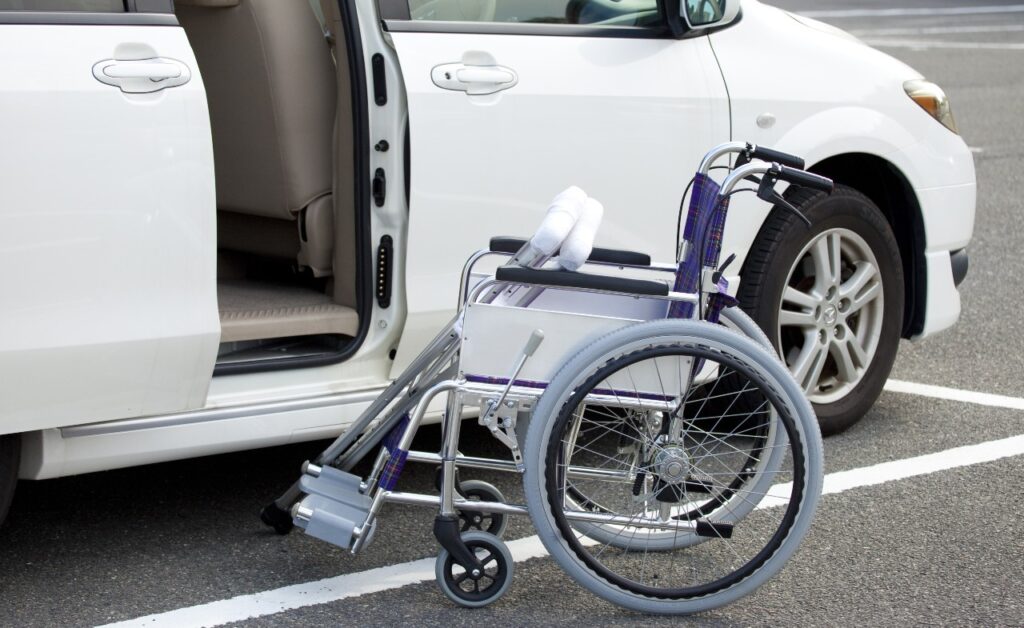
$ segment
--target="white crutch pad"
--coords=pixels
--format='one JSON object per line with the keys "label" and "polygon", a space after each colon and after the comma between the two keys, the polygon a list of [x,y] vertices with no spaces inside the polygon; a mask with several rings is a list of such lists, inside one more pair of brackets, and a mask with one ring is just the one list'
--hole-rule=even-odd
{"label": "white crutch pad", "polygon": [[557,261],[562,268],[571,271],[576,271],[584,264],[591,254],[596,236],[602,220],[604,210],[602,204],[593,198],[587,198],[580,216],[572,230],[562,243],[560,256]]}
{"label": "white crutch pad", "polygon": [[562,246],[563,242],[572,230],[580,216],[587,198],[586,193],[578,187],[572,186],[555,197],[548,209],[544,219],[531,240],[531,245],[545,256],[551,256]]}

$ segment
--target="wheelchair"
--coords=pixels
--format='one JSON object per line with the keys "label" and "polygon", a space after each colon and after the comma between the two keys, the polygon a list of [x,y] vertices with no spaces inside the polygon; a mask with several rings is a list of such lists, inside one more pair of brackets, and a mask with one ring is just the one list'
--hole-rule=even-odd
{"label": "wheelchair", "polygon": [[[500,598],[511,585],[515,562],[502,536],[508,516],[529,516],[545,549],[570,577],[597,596],[631,610],[659,614],[689,614],[716,608],[746,596],[778,572],[793,554],[809,528],[822,487],[822,442],[812,407],[758,326],[735,306],[723,274],[733,257],[720,264],[722,236],[730,197],[745,190],[784,208],[788,206],[774,188],[782,181],[831,193],[832,181],[805,171],[800,158],[738,141],[716,147],[705,156],[680,206],[681,238],[675,264],[657,264],[641,253],[592,247],[603,208],[575,187],[557,197],[532,239],[495,238],[463,268],[459,312],[411,364],[336,441],[312,461],[303,464],[300,480],[262,512],[263,521],[282,534],[297,526],[314,537],[356,553],[369,545],[384,507],[391,502],[437,508],[433,532],[442,549],[436,561],[437,583],[450,600],[464,607],[482,607]],[[458,450],[463,417],[473,417],[509,450],[507,459],[469,457]],[[494,485],[460,478],[460,468],[521,474],[527,504],[509,504]],[[399,478],[408,462],[439,468],[439,495],[401,492]],[[444,407],[439,451],[412,451],[413,439],[431,407]],[[375,455],[368,477],[349,473],[359,461]],[[716,169],[727,172],[720,183],[711,175]],[[478,271],[489,258],[494,272]]]}

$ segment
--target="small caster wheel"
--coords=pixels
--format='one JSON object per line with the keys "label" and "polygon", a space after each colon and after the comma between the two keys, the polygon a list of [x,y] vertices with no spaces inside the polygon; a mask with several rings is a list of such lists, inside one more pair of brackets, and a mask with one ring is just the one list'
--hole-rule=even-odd
{"label": "small caster wheel", "polygon": [[278,507],[273,501],[262,509],[260,515],[262,522],[273,529],[279,535],[286,535],[291,531],[294,526],[292,518],[289,512]]}
{"label": "small caster wheel", "polygon": [[[475,530],[486,532],[498,537],[502,536],[507,526],[508,516],[500,513],[489,513],[470,510],[459,510],[460,524],[460,532],[467,532]],[[468,500],[506,503],[506,499],[498,488],[486,482],[477,480],[469,480],[460,483],[460,487],[464,497]]]}
{"label": "small caster wheel", "polygon": [[473,531],[462,534],[462,540],[483,565],[483,571],[479,573],[470,573],[456,563],[448,551],[443,549],[436,560],[435,571],[438,584],[447,597],[460,606],[471,608],[483,607],[497,600],[506,593],[511,584],[514,568],[514,562],[506,545],[497,537],[486,532]]}

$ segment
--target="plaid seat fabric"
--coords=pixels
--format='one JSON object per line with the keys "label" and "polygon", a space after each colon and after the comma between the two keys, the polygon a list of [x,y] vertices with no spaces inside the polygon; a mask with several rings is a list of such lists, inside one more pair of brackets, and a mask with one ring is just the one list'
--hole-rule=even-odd
{"label": "plaid seat fabric", "polygon": [[[708,176],[698,173],[694,180],[683,238],[689,243],[689,252],[678,268],[673,291],[685,293],[696,293],[700,279],[701,272],[704,267],[717,267],[720,257],[725,221],[729,204],[727,199],[719,200],[720,185]],[[669,318],[692,318],[695,304],[684,302],[674,302],[668,313]],[[714,310],[717,315],[724,303]],[[723,279],[720,285],[724,282],[727,289],[728,283]],[[701,260],[701,250],[703,246],[703,255]]]}

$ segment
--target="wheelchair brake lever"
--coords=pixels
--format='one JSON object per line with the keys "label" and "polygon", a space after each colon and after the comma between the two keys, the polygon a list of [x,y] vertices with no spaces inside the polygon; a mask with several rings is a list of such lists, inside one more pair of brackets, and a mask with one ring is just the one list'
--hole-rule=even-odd
{"label": "wheelchair brake lever", "polygon": [[503,405],[525,364],[534,354],[544,339],[544,332],[540,329],[535,329],[527,341],[505,386],[498,397],[487,402],[487,406],[482,409],[482,422],[497,439],[508,447],[518,468],[522,466],[522,457],[515,434],[515,426],[514,422],[507,426],[501,424],[498,412]]}
{"label": "wheelchair brake lever", "polygon": [[713,283],[717,285],[725,271],[734,260],[735,260],[736,256],[735,254],[730,254],[727,258],[712,275],[712,279]]}
{"label": "wheelchair brake lever", "polygon": [[757,193],[758,198],[765,201],[784,208],[794,213],[805,223],[809,229],[812,225],[811,221],[797,208],[790,203],[779,194],[774,187],[778,180],[776,176],[769,173],[763,177],[758,188]]}

